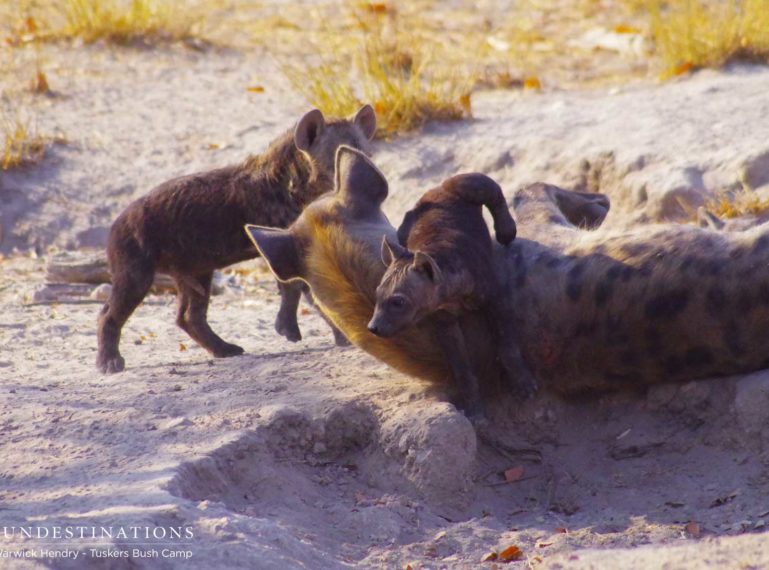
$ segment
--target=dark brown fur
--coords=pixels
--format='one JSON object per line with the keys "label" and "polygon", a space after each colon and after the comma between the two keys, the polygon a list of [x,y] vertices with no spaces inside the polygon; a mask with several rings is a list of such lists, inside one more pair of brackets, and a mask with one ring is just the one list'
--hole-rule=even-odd
{"label": "dark brown fur", "polygon": [[466,342],[458,321],[459,316],[475,310],[487,320],[495,334],[501,364],[506,378],[523,394],[528,395],[536,389],[536,382],[522,358],[516,342],[509,297],[505,292],[506,280],[495,272],[491,235],[481,213],[484,205],[492,213],[498,242],[507,246],[516,236],[516,226],[499,185],[483,174],[462,174],[448,179],[439,187],[428,191],[406,215],[398,233],[400,244],[383,243],[383,259],[388,268],[377,290],[377,304],[368,329],[374,334],[389,337],[423,320],[433,323],[439,341],[443,348],[455,382],[464,397],[467,410],[472,414],[481,413],[478,381],[472,368]]}
{"label": "dark brown fur", "polygon": [[[170,180],[128,206],[113,223],[107,249],[113,284],[111,296],[99,315],[97,367],[104,372],[119,372],[125,367],[118,347],[122,326],[147,293],[156,272],[169,273],[177,283],[179,306],[177,324],[215,357],[241,355],[243,348],[224,341],[213,332],[206,320],[213,270],[259,256],[241,228],[248,223],[285,227],[292,223],[308,203],[333,187],[333,162],[336,148],[343,144],[364,149],[376,126],[373,111],[367,105],[351,120],[325,121],[319,111],[311,111],[299,122],[295,131],[289,131],[272,143],[264,154],[251,157],[241,164]],[[302,287],[281,286],[282,302],[275,329],[292,341],[301,338],[296,321],[296,310]]]}
{"label": "dark brown fur", "polygon": [[[741,232],[715,232],[678,224],[639,227],[624,231],[580,231],[564,213],[562,203],[572,204],[571,212],[591,226],[604,218],[610,206],[605,196],[573,193],[545,184],[534,184],[517,193],[518,237],[508,248],[495,246],[496,265],[508,275],[508,293],[513,299],[518,341],[543,389],[565,395],[642,387],[661,382],[680,382],[769,368],[769,279],[764,270],[769,262],[769,224]],[[388,189],[383,176],[376,187],[370,181],[378,171],[362,154],[342,148],[344,180],[337,193],[315,201],[288,230],[248,229],[276,275],[285,280],[300,279],[309,283],[322,308],[356,345],[402,371],[436,383],[446,382],[448,364],[433,334],[419,326],[388,339],[377,337],[365,329],[374,307],[375,289],[384,272],[378,251],[383,233],[392,237],[396,233],[380,210]],[[471,313],[460,320],[483,392],[494,380],[497,367],[481,368],[491,362],[489,328],[474,321]]]}

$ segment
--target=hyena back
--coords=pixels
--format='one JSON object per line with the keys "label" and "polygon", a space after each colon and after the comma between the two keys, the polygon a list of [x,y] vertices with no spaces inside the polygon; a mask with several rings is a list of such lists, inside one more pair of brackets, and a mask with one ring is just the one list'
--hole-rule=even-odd
{"label": "hyena back", "polygon": [[[259,256],[241,228],[248,223],[285,227],[296,219],[307,204],[333,187],[334,157],[339,145],[348,145],[366,151],[376,128],[376,119],[372,108],[366,105],[350,120],[325,120],[318,109],[307,113],[292,130],[275,140],[264,154],[251,157],[241,164],[170,180],[128,206],[113,223],[107,247],[113,285],[110,297],[99,315],[97,368],[106,373],[122,371],[125,363],[118,348],[122,326],[148,292],[156,272],[168,273],[175,279],[178,291],[177,324],[216,358],[242,354],[243,348],[223,341],[207,324],[207,315],[213,270]],[[291,341],[301,338],[296,321],[296,310],[302,288],[281,285],[281,306],[275,328]]]}

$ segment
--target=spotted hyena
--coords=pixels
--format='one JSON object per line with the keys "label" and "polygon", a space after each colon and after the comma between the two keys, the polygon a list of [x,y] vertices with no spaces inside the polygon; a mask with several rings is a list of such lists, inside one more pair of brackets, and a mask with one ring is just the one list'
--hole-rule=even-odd
{"label": "spotted hyena", "polygon": [[[506,291],[514,300],[512,317],[523,355],[543,388],[563,395],[641,387],[660,382],[677,382],[751,371],[769,366],[769,278],[759,270],[769,264],[769,227],[764,225],[742,232],[725,233],[691,226],[668,224],[618,231],[581,229],[599,226],[609,209],[609,200],[602,195],[573,193],[547,184],[534,184],[519,191],[512,202],[518,222],[518,237],[509,247],[495,246],[495,261],[503,270]],[[387,339],[370,334],[366,326],[374,310],[377,286],[384,272],[378,252],[383,234],[394,240],[395,231],[380,209],[388,190],[387,181],[364,154],[342,147],[337,157],[337,191],[312,203],[288,230],[249,228],[250,235],[280,280],[300,279],[310,284],[318,304],[355,344],[402,371],[436,382],[444,382],[449,369],[432,331],[418,325]],[[499,372],[489,348],[492,335],[488,325],[471,312],[459,320],[482,388]]]}
{"label": "spotted hyena", "polygon": [[[206,322],[213,270],[259,255],[241,229],[247,223],[266,224],[279,227],[287,227],[313,199],[332,189],[335,151],[342,144],[366,151],[376,128],[375,114],[371,106],[363,106],[352,119],[326,121],[320,111],[314,110],[303,116],[296,126],[273,142],[264,154],[251,157],[241,164],[170,180],[131,204],[118,216],[111,229],[107,250],[113,285],[111,294],[98,319],[98,345],[97,368],[106,373],[123,371],[124,361],[118,349],[122,326],[148,292],[156,272],[168,273],[176,280],[179,306],[177,324],[216,358],[241,354],[243,349],[220,338]],[[302,338],[295,318],[302,287],[280,284],[281,303],[275,329],[293,342]],[[345,342],[336,330],[337,342]]]}
{"label": "spotted hyena", "polygon": [[511,244],[516,234],[516,224],[508,209],[502,190],[497,183],[485,175],[474,173],[454,176],[423,195],[412,210],[408,211],[398,231],[399,244],[383,239],[382,257],[387,269],[377,289],[375,310],[367,329],[377,336],[390,337],[424,319],[428,319],[435,324],[437,337],[444,350],[455,383],[463,396],[466,410],[472,415],[481,415],[482,409],[477,379],[471,366],[466,342],[457,317],[465,312],[482,311],[494,332],[500,363],[507,379],[524,396],[536,391],[536,382],[521,356],[512,325],[510,297],[502,290],[495,270],[491,235],[482,214],[482,207],[486,206],[493,217],[496,241],[503,245]]}

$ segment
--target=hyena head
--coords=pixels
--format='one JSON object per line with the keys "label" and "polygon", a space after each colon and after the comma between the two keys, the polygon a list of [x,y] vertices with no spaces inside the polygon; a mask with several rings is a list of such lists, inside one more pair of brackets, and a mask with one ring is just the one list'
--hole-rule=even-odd
{"label": "hyena head", "polygon": [[433,334],[415,326],[392,338],[385,338],[372,334],[367,328],[375,306],[377,288],[385,272],[380,256],[380,246],[383,234],[396,242],[396,232],[382,211],[381,206],[388,193],[387,180],[364,153],[342,145],[336,154],[335,191],[318,198],[303,210],[299,217],[288,229],[270,228],[247,225],[246,231],[277,278],[282,281],[302,280],[310,285],[313,296],[323,311],[352,343],[405,373],[438,382],[449,376],[441,348],[435,343]]}
{"label": "hyena head", "polygon": [[367,327],[371,333],[381,337],[390,337],[419,322],[428,314],[437,310],[440,300],[439,294],[442,272],[433,258],[427,254],[419,251],[413,253],[397,243],[391,241],[385,236],[382,242],[381,257],[387,269],[376,291],[376,303],[373,316]]}
{"label": "hyena head", "polygon": [[370,141],[376,132],[376,115],[371,105],[365,105],[351,118],[326,120],[320,110],[314,109],[303,116],[296,125],[293,138],[296,147],[310,165],[310,174],[307,189],[312,189],[312,196],[308,196],[308,201],[332,189],[333,185],[336,150],[344,145],[359,150],[366,154],[370,154]]}

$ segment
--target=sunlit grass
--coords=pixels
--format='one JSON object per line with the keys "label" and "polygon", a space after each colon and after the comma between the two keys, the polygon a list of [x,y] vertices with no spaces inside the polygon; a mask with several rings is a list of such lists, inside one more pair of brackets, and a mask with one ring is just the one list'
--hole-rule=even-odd
{"label": "sunlit grass", "polygon": [[139,43],[150,44],[181,41],[196,37],[199,17],[190,15],[194,12],[188,2],[181,0],[24,0],[8,4],[8,0],[0,0],[0,14],[6,14],[9,30],[5,42],[11,46],[35,42],[68,39],[82,39],[86,44],[101,40],[121,44]]}
{"label": "sunlit grass", "polygon": [[664,63],[666,75],[677,75],[693,69],[719,67],[736,60],[769,62],[769,3],[765,0],[683,0],[663,3],[659,0],[647,0],[646,6],[650,19],[650,37],[657,53]]}
{"label": "sunlit grass", "polygon": [[0,114],[0,162],[1,170],[7,170],[25,165],[39,162],[43,159],[49,139],[39,134],[31,121],[25,120],[18,115]]}
{"label": "sunlit grass", "polygon": [[379,137],[415,129],[432,120],[458,120],[471,115],[470,97],[474,77],[449,68],[441,58],[442,46],[433,38],[415,31],[420,27],[409,18],[404,17],[394,4],[367,4],[348,7],[345,33],[341,36],[333,30],[321,30],[314,38],[314,54],[303,60],[281,56],[283,69],[293,86],[313,105],[332,116],[346,116],[357,110],[363,102],[371,102],[377,113]]}
{"label": "sunlit grass", "polygon": [[740,217],[746,215],[757,215],[769,211],[769,199],[765,199],[752,190],[746,188],[732,194],[722,194],[713,199],[706,202],[704,206],[707,210],[719,217],[724,219]]}
{"label": "sunlit grass", "polygon": [[127,43],[138,40],[151,42],[160,41],[178,41],[191,37],[195,22],[187,14],[184,3],[175,1],[147,0],[131,0],[125,4],[116,0],[64,0],[60,7],[66,23],[59,33],[64,36],[82,38],[86,43],[102,39],[118,43]]}

